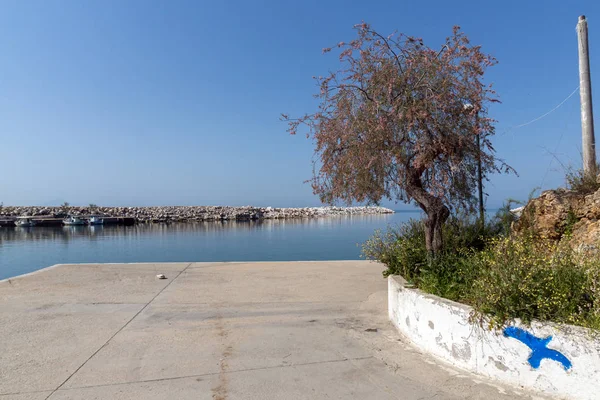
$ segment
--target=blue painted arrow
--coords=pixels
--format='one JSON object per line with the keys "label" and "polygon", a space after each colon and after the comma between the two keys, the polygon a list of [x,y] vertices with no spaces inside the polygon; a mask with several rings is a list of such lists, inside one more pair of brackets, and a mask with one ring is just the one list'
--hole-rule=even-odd
{"label": "blue painted arrow", "polygon": [[572,366],[571,362],[567,358],[566,356],[559,351],[547,348],[547,346],[552,339],[552,335],[545,338],[539,338],[528,332],[518,327],[508,327],[504,329],[504,336],[516,339],[520,341],[530,348],[533,351],[528,359],[529,364],[535,369],[539,368],[542,359],[546,358],[557,361],[562,364],[565,370],[569,370]]}

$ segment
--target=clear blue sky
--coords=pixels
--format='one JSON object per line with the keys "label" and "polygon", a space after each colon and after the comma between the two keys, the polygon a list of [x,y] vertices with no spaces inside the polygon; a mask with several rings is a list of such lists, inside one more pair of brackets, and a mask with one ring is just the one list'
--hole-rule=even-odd
{"label": "clear blue sky", "polygon": [[594,1],[386,1],[373,2],[327,1],[117,1],[20,0],[0,2],[0,203],[29,205],[68,201],[72,204],[132,205],[201,204],[300,206],[320,204],[304,180],[311,178],[312,143],[303,136],[289,136],[279,118],[281,111],[295,115],[315,109],[313,77],[337,66],[335,54],[321,55],[322,48],[354,37],[353,25],[364,20],[384,34],[396,30],[423,38],[430,46],[439,46],[457,23],[477,45],[498,58],[500,64],[489,71],[488,81],[494,83],[503,103],[492,108],[499,134],[494,143],[499,155],[515,168],[521,176],[494,176],[485,189],[489,194],[488,207],[498,207],[506,197],[524,199],[535,185],[550,188],[563,184],[564,172],[552,153],[564,164],[580,165],[581,136],[578,93],[544,120],[503,134],[509,127],[526,122],[552,109],[578,86],[576,22],[579,14],[587,14],[590,26],[591,59],[597,126],[600,100],[600,2]]}

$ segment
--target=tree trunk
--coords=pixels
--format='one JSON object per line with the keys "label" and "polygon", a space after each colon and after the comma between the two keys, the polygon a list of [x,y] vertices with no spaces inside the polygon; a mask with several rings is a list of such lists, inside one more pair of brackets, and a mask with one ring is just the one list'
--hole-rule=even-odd
{"label": "tree trunk", "polygon": [[440,205],[435,205],[432,207],[425,207],[424,211],[427,215],[427,218],[425,222],[426,234],[426,249],[433,255],[439,253],[443,248],[443,225],[450,215],[448,208],[439,201]]}
{"label": "tree trunk", "polygon": [[420,178],[420,174],[415,173],[407,179],[406,190],[407,194],[412,197],[426,214],[427,218],[425,222],[425,231],[426,248],[432,257],[442,251],[443,247],[443,233],[442,231],[443,225],[450,215],[450,211],[440,198],[436,197],[425,190],[422,185]]}

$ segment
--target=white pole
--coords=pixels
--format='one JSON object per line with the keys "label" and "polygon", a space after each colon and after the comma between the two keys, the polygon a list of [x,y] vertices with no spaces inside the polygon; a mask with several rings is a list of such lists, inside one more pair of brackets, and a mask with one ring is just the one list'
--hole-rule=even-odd
{"label": "white pole", "polygon": [[588,36],[587,19],[583,15],[579,17],[579,21],[577,25],[579,60],[580,91],[581,107],[582,141],[583,165],[584,174],[595,178],[597,171],[593,116],[591,83],[589,57]]}

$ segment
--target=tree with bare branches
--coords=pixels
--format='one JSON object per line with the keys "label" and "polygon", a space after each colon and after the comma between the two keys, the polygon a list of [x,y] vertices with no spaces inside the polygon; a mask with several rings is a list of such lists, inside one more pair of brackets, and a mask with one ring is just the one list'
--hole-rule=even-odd
{"label": "tree with bare branches", "polygon": [[[511,168],[496,157],[490,139],[494,132],[494,120],[488,117],[489,104],[498,101],[492,86],[482,83],[487,68],[498,63],[493,57],[482,52],[479,46],[472,46],[465,34],[457,27],[439,50],[425,46],[420,38],[397,34],[383,36],[364,23],[356,26],[358,37],[348,43],[340,42],[337,46],[342,67],[324,77],[315,77],[321,91],[315,96],[320,102],[317,111],[298,118],[282,117],[288,124],[288,131],[294,135],[303,127],[307,128],[307,136],[315,140],[315,171],[312,181],[313,190],[326,204],[338,201],[378,203],[383,199],[416,203],[426,214],[426,247],[434,255],[443,247],[442,228],[452,209],[472,210],[476,203],[477,166],[479,157],[484,178],[494,172],[512,172]],[[480,149],[477,144],[476,135],[480,136]]]}

